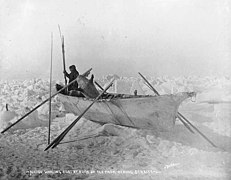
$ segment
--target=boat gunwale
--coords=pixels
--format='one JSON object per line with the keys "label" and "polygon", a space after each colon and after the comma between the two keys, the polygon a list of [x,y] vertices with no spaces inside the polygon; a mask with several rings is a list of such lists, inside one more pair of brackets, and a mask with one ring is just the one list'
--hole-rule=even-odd
{"label": "boat gunwale", "polygon": [[[124,100],[135,99],[146,98],[159,97],[155,95],[137,95],[139,96],[124,94],[116,94],[119,95],[125,95],[128,97],[120,97],[106,98],[102,98],[97,100],[96,102],[106,102],[118,100]],[[92,103],[95,99],[94,98],[80,97],[75,96],[65,95],[61,93],[57,94],[67,98],[76,98],[80,100],[87,101],[92,101]],[[167,94],[163,95],[160,96],[170,96]],[[107,93],[113,95],[115,94]]]}

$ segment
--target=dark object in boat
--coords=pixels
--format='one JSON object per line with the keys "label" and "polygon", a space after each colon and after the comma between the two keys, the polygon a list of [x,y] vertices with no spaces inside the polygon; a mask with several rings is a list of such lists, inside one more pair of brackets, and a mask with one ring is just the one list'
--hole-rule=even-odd
{"label": "dark object in boat", "polygon": [[[64,87],[58,84],[56,84],[56,90],[58,91]],[[60,93],[64,95],[69,95],[65,92],[67,91],[65,89],[60,92]]]}
{"label": "dark object in boat", "polygon": [[[70,96],[81,97],[85,97],[83,94],[81,89],[77,89],[79,90],[72,90],[67,92],[64,90],[60,92],[61,94]],[[58,91],[64,87],[58,84],[56,84],[56,90]]]}
{"label": "dark object in boat", "polygon": [[[141,97],[147,97],[151,95],[136,95],[122,94],[118,94],[104,93],[101,98],[102,99],[109,99],[122,98],[126,98]],[[92,99],[90,98],[89,98],[85,95],[82,89],[78,88],[78,91],[74,90],[70,91],[67,93],[66,94],[65,90],[61,91],[60,93],[64,95],[70,96],[81,97],[87,97],[88,99]],[[56,84],[56,90],[58,91],[64,87],[58,84]]]}
{"label": "dark object in boat", "polygon": [[70,93],[67,95],[71,96],[80,97],[84,97],[84,96],[81,91],[76,90],[72,90],[68,92]]}

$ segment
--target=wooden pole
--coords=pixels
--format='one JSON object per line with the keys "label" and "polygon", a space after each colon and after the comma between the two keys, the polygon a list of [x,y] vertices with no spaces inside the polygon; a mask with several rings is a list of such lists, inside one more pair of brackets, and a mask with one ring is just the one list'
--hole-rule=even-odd
{"label": "wooden pole", "polygon": [[48,150],[51,146],[52,148],[52,149],[56,147],[62,140],[66,135],[74,126],[82,117],[91,107],[106,91],[112,84],[114,80],[114,78],[108,86],[107,86],[103,92],[101,92],[101,94],[97,96],[94,100],[81,114],[82,115],[80,115],[66,128],[53,142],[48,145],[48,146],[44,151]]}
{"label": "wooden pole", "polygon": [[205,139],[209,142],[212,146],[217,148],[217,146],[210,140],[201,132],[192,124],[180,113],[178,111],[178,116],[179,116],[184,119],[187,123],[191,125],[191,127],[192,127]]}
{"label": "wooden pole", "polygon": [[[30,114],[40,107],[44,104],[51,98],[52,98],[58,94],[62,91],[64,90],[69,86],[74,83],[77,79],[77,78],[71,82],[58,91],[50,97],[35,107],[29,112],[27,113],[15,122],[1,132],[2,134],[12,127],[18,123]],[[86,71],[87,72],[90,70]]]}
{"label": "wooden pole", "polygon": [[62,41],[62,37],[60,25],[58,24],[59,33],[61,41]]}
{"label": "wooden pole", "polygon": [[[66,72],[65,58],[65,54],[64,41],[64,36],[62,36],[62,48],[63,62],[63,71]],[[65,85],[67,85],[67,79],[65,73],[64,75]]]}
{"label": "wooden pole", "polygon": [[[95,81],[95,84],[102,90],[104,90],[102,86],[98,84],[99,83]],[[113,85],[112,83],[111,86]]]}
{"label": "wooden pole", "polygon": [[48,132],[48,144],[50,144],[50,136],[51,120],[51,112],[52,114],[51,109],[51,103],[52,97],[51,99],[52,87],[52,63],[53,47],[53,32],[51,35],[51,54],[50,69],[50,84],[49,99],[50,97],[49,102],[49,117]]}
{"label": "wooden pole", "polygon": [[102,90],[104,90],[101,85],[97,84],[99,83],[95,81],[95,84]]}
{"label": "wooden pole", "polygon": [[[58,24],[59,33],[62,45],[62,50],[63,64],[63,71],[66,71],[65,58],[65,53],[64,40],[64,36],[62,35],[60,26]],[[67,85],[67,79],[65,73],[64,76],[65,85]]]}
{"label": "wooden pole", "polygon": [[[188,124],[195,130],[208,142],[212,145],[212,146],[217,148],[217,146],[210,140],[201,132],[192,124],[180,113],[178,111],[177,116],[185,126],[187,121],[187,123],[188,123],[186,127],[189,128]],[[154,88],[140,72],[139,74],[151,88],[159,97],[159,94]],[[191,132],[193,131],[191,130],[190,130]],[[185,120],[186,122],[183,121]]]}
{"label": "wooden pole", "polygon": [[100,133],[94,133],[96,134],[87,135],[80,138],[78,138],[74,140],[60,142],[59,144],[65,144],[74,142],[88,139],[101,136],[103,135]]}

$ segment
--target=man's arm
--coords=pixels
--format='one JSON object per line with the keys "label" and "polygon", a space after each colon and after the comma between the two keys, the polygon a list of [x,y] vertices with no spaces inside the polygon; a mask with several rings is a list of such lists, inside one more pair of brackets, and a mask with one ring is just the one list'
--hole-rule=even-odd
{"label": "man's arm", "polygon": [[70,78],[70,74],[69,74],[65,71],[62,72],[64,73],[66,77]]}

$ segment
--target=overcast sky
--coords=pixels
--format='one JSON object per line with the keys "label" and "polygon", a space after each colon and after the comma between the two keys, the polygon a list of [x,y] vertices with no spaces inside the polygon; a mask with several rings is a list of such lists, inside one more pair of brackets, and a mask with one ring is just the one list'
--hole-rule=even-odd
{"label": "overcast sky", "polygon": [[201,76],[215,74],[226,74],[231,75],[231,40],[231,16],[229,0],[22,0],[18,1],[12,0],[0,0],[0,71],[1,79],[9,78],[14,79],[20,78],[49,77],[51,38],[51,32],[53,32],[53,74],[54,78],[59,78],[63,76],[61,45],[58,28],[58,23],[65,38],[66,62],[66,67],[68,70],[69,65],[75,64],[80,72],[80,73],[92,67],[95,75],[99,77],[110,73],[122,76],[138,76],[136,72],[143,72],[143,74],[151,76],[166,75],[174,76],[191,75],[199,75]]}

